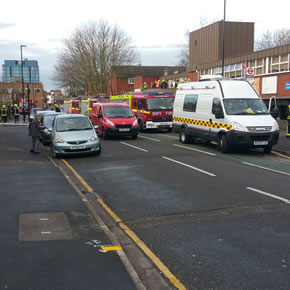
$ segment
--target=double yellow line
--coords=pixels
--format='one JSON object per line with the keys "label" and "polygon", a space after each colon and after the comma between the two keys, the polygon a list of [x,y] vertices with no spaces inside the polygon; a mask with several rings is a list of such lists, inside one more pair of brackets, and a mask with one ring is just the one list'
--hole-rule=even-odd
{"label": "double yellow line", "polygon": [[[120,228],[124,230],[127,234],[139,247],[151,260],[158,268],[170,281],[177,289],[186,289],[184,285],[177,279],[163,263],[146,245],[129,227],[124,224],[120,218],[111,210],[101,198],[97,198],[97,202],[101,205],[120,227]],[[61,159],[64,163],[75,176],[84,187],[87,192],[91,193],[95,192],[93,190],[79,174],[75,170],[65,159]]]}

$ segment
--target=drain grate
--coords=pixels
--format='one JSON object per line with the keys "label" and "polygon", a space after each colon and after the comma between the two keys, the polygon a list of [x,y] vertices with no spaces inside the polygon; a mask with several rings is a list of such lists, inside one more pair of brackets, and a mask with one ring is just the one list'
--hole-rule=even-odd
{"label": "drain grate", "polygon": [[73,239],[69,224],[65,215],[64,212],[54,212],[50,213],[24,213],[20,214],[19,223],[19,241],[32,241],[55,240],[69,240]]}

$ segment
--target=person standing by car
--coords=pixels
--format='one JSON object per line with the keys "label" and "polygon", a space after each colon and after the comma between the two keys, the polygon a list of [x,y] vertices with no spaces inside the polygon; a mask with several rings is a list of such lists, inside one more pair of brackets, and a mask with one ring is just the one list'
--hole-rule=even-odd
{"label": "person standing by car", "polygon": [[60,108],[59,108],[58,104],[53,105],[55,106],[55,111],[57,112],[61,112]]}
{"label": "person standing by car", "polygon": [[29,126],[29,136],[33,137],[32,138],[32,142],[30,152],[33,153],[39,154],[40,152],[40,142],[39,138],[41,135],[41,130],[44,130],[45,128],[45,127],[40,125],[40,123],[41,115],[36,115],[36,116],[32,121]]}

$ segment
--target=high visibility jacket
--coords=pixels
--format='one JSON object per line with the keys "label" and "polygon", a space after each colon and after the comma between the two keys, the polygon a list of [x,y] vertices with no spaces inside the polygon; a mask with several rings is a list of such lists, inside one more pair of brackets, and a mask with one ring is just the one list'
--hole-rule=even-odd
{"label": "high visibility jacket", "polygon": [[15,115],[13,116],[19,116],[19,109],[18,108],[14,108],[13,114]]}
{"label": "high visibility jacket", "polygon": [[1,111],[1,115],[3,116],[7,116],[7,109],[6,108],[2,108]]}

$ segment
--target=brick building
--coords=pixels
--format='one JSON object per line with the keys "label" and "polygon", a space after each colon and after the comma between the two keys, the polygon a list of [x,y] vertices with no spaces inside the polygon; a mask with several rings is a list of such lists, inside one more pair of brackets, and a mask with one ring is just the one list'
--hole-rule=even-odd
{"label": "brick building", "polygon": [[158,80],[163,78],[163,76],[173,74],[186,73],[186,67],[171,66],[116,66],[112,68],[109,74],[109,78],[111,78],[111,85],[109,85],[107,92],[107,96],[122,94],[126,92],[132,92],[137,89],[140,89],[143,83],[146,82],[150,88],[150,83]]}

